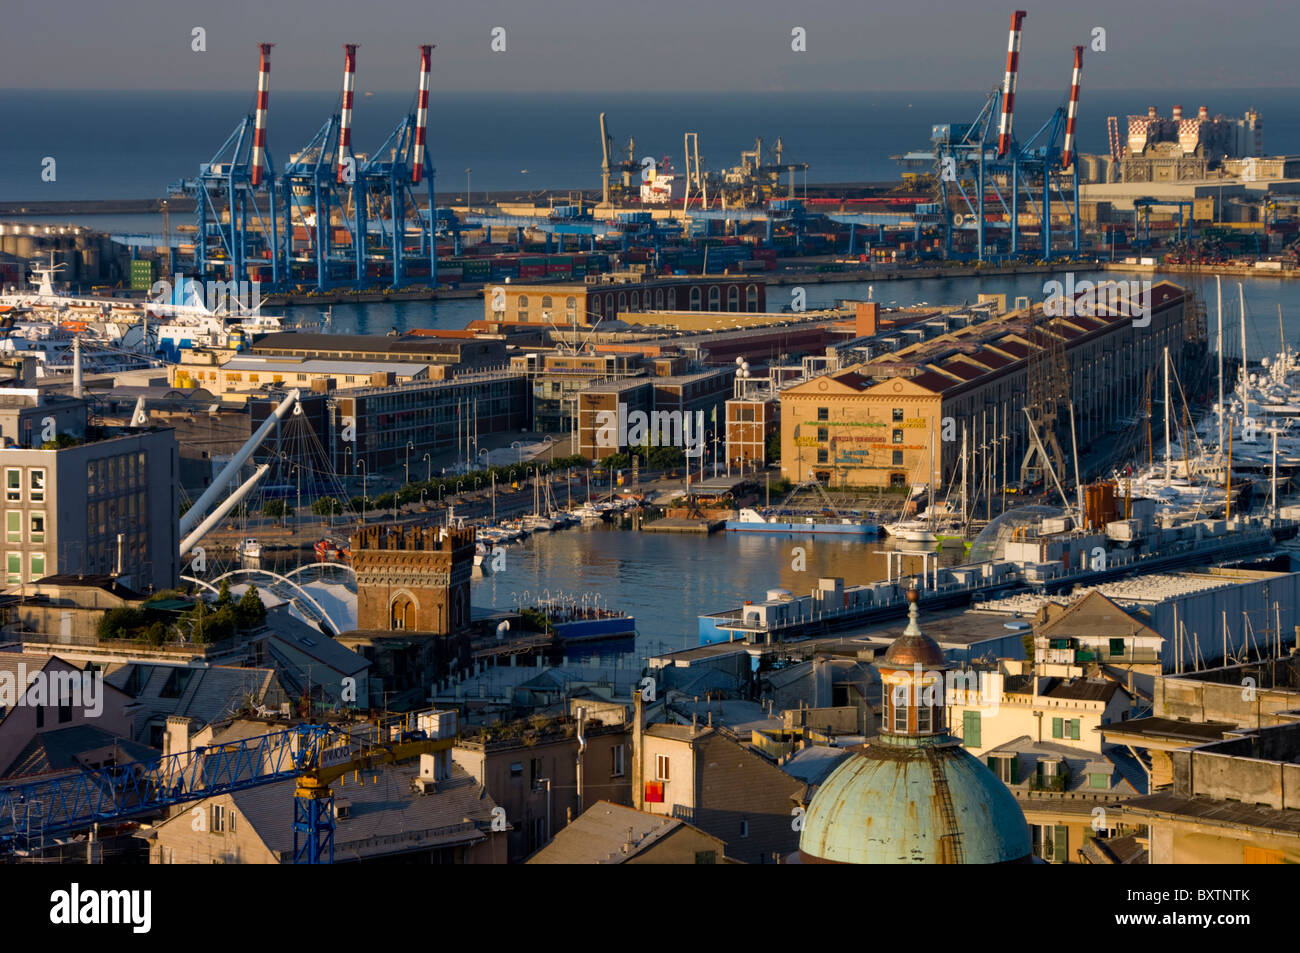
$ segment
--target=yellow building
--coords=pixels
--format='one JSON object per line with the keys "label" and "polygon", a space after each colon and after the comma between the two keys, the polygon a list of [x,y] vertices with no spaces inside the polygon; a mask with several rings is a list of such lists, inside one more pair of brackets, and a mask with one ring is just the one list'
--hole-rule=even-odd
{"label": "yellow building", "polygon": [[927,482],[927,474],[933,471],[937,480],[942,459],[942,394],[902,377],[873,384],[854,369],[812,379],[781,392],[782,475],[796,482],[817,478],[822,483],[835,486],[905,486]]}

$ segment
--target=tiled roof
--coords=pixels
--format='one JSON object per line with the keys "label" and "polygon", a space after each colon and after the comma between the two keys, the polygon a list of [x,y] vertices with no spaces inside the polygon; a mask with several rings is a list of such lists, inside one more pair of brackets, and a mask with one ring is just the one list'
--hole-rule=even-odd
{"label": "tiled roof", "polygon": [[[451,780],[440,782],[435,791],[422,795],[413,786],[418,774],[418,762],[384,766],[367,775],[366,784],[337,782],[333,785],[336,807],[346,801],[350,816],[335,823],[335,861],[346,861],[393,854],[403,850],[474,843],[487,836],[478,827],[490,825],[495,804],[473,777],[453,761]],[[237,810],[266,845],[287,861],[292,855],[295,780],[288,780],[240,791],[232,795]]]}
{"label": "tiled roof", "polygon": [[653,814],[603,800],[598,802],[559,832],[550,843],[527,860],[531,864],[619,864],[645,850],[679,828],[686,826],[685,822],[669,816]]}

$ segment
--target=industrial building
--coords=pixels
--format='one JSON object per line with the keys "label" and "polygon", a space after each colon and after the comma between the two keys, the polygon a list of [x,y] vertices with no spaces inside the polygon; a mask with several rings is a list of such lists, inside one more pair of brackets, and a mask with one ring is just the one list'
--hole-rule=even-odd
{"label": "industrial building", "polygon": [[613,320],[625,313],[660,311],[762,312],[766,310],[766,284],[761,276],[735,277],[722,275],[652,276],[640,271],[603,275],[598,281],[511,286],[486,286],[483,293],[484,319],[488,321],[542,324],[551,323],[562,328],[572,325],[593,325],[602,320]]}
{"label": "industrial building", "polygon": [[[970,473],[996,472],[995,486],[1016,479],[1031,444],[1024,408],[1051,407],[1050,427],[1070,439],[1069,401],[1078,443],[1083,447],[1118,428],[1119,421],[1145,408],[1152,367],[1158,367],[1165,347],[1180,377],[1192,364],[1203,336],[1186,291],[1168,281],[1151,287],[1148,325],[1128,314],[1127,300],[1098,306],[1086,317],[1082,305],[1069,317],[1049,317],[1041,304],[929,338],[918,328],[919,341],[856,365],[785,388],[781,393],[782,474],[797,482],[815,478],[831,486],[903,487],[929,483],[937,489],[948,485],[960,467],[963,442],[974,458]],[[1035,424],[1041,429],[1048,416],[1041,412]],[[1063,463],[1055,460],[1059,477]]]}

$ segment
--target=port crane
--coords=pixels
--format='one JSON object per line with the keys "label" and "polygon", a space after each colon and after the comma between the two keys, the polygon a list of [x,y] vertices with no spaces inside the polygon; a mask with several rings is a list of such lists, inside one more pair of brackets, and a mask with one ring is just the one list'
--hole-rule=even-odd
{"label": "port crane", "polygon": [[443,780],[450,775],[450,751],[456,739],[456,712],[430,709],[353,725],[303,724],[249,738],[162,755],[156,760],[125,763],[0,787],[0,853],[38,849],[51,837],[156,813],[179,805],[294,778],[293,862],[311,864],[334,862],[333,784],[346,776],[429,754],[436,755],[429,781]]}
{"label": "port crane", "polygon": [[228,267],[230,280],[244,280],[249,260],[270,262],[273,285],[286,277],[285,242],[278,223],[279,181],[272,156],[266,144],[271,43],[260,43],[258,87],[255,111],[244,117],[207,163],[201,164],[198,177],[169,186],[169,195],[188,195],[196,198],[196,232],[194,242],[194,265],[199,277],[209,276],[216,267]]}
{"label": "port crane", "polygon": [[[621,162],[611,161],[613,142],[612,136],[607,131],[606,114],[602,112],[599,116],[599,122],[602,147],[602,204],[609,206],[614,197],[626,200],[639,195],[634,186],[633,176],[639,171],[640,165],[635,158],[635,139],[629,138],[627,145],[627,158]],[[621,183],[616,186],[611,182],[615,171],[621,175]]]}
{"label": "port crane", "polygon": [[[283,173],[286,200],[284,230],[289,239],[288,261],[299,266],[310,262],[315,266],[317,290],[325,290],[340,271],[351,266],[358,285],[366,278],[364,246],[353,229],[359,157],[351,150],[351,120],[357,44],[345,44],[344,84],[339,106],[301,151],[292,155]],[[296,256],[293,246],[294,221],[304,223],[307,245],[302,257]],[[343,243],[334,243],[333,222],[336,217],[349,237],[345,256],[340,250]]]}
{"label": "port crane", "polygon": [[[1082,46],[1074,47],[1072,82],[1067,103],[1057,108],[1048,120],[1023,142],[1015,138],[1013,126],[1015,93],[1018,80],[1020,40],[1025,11],[1014,11],[1011,18],[1006,71],[1002,87],[991,90],[972,123],[936,123],[932,128],[930,149],[905,155],[904,162],[933,171],[938,186],[936,199],[942,219],[945,258],[986,258],[1002,254],[1020,258],[1027,252],[1020,222],[1025,211],[1038,223],[1038,254],[1045,261],[1053,256],[1052,221],[1054,201],[1067,213],[1071,253],[1077,255],[1081,249],[1078,172],[1074,143],[1082,70]],[[975,249],[971,253],[954,248],[954,232],[974,233]],[[994,244],[989,242],[990,231],[1003,233]]]}

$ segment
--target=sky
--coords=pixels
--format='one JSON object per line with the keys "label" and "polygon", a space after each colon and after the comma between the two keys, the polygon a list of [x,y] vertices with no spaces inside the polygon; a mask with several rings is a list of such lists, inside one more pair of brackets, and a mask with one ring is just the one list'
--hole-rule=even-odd
{"label": "sky", "polygon": [[[271,90],[319,90],[340,85],[343,42],[358,42],[357,91],[392,92],[415,88],[419,43],[434,43],[433,85],[444,92],[556,92],[593,89],[641,94],[664,92],[951,90],[992,88],[1002,79],[1012,3],[986,0],[551,0],[478,0],[437,3],[419,0],[6,0],[0,33],[0,89],[238,90],[256,86],[257,42],[274,42]],[[1052,0],[1047,4],[1020,1],[1027,13],[1023,30],[1020,89],[1058,89],[1068,85],[1073,45],[1086,45],[1086,82],[1093,89],[1206,89],[1300,88],[1300,71],[1294,51],[1300,12],[1297,0]],[[1105,30],[1105,52],[1090,49],[1097,27]],[[806,50],[792,50],[794,29],[804,30]],[[504,51],[493,51],[493,30],[504,30]],[[205,50],[193,50],[195,29],[203,29]]]}

